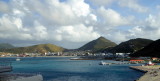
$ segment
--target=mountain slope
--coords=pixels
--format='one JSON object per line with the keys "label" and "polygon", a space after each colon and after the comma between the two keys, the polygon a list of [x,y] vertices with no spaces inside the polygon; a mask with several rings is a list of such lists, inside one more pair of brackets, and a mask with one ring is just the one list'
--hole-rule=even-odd
{"label": "mountain slope", "polygon": [[5,49],[8,48],[6,49],[10,48],[14,48],[14,46],[8,43],[0,43],[0,49]]}
{"label": "mountain slope", "polygon": [[84,50],[98,51],[109,47],[113,47],[117,45],[115,43],[110,41],[111,40],[108,40],[103,37],[99,37],[99,38],[88,43],[78,49],[79,50],[86,51]]}
{"label": "mountain slope", "polygon": [[65,50],[64,48],[51,44],[38,44],[40,45],[36,45],[27,47],[22,47],[9,49],[5,50],[5,52],[16,53],[39,53],[52,52],[61,52]]}
{"label": "mountain slope", "polygon": [[112,48],[109,48],[104,50],[105,52],[118,53],[132,53],[141,49],[146,46],[152,42],[153,42],[153,40],[138,38],[137,39],[133,39],[123,42],[116,46]]}
{"label": "mountain slope", "polygon": [[140,50],[131,55],[131,56],[136,57],[142,56],[146,57],[150,56],[148,57],[160,57],[160,39],[158,40],[157,40],[153,42],[147,46]]}

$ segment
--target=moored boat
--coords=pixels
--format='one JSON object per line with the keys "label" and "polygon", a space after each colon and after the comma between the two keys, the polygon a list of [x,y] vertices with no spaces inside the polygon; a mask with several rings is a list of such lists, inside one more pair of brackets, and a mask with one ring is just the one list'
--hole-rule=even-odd
{"label": "moored boat", "polygon": [[100,65],[110,65],[112,63],[109,63],[101,61],[99,64]]}
{"label": "moored boat", "polygon": [[20,61],[21,59],[20,58],[16,58],[16,61]]}

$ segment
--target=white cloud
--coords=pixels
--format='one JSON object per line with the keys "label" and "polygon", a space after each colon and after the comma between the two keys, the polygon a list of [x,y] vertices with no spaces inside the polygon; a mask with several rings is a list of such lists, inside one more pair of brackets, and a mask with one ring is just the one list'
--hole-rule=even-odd
{"label": "white cloud", "polygon": [[38,22],[36,21],[35,20],[34,25],[35,32],[33,32],[33,37],[37,39],[34,40],[48,40],[48,35],[46,27],[45,27]]}
{"label": "white cloud", "polygon": [[142,12],[147,12],[149,9],[148,8],[143,6],[139,4],[138,4],[137,0],[117,0],[119,1],[119,5],[123,7],[127,7],[133,9],[135,11],[140,12],[144,13]]}
{"label": "white cloud", "polygon": [[[147,14],[142,12],[149,12],[148,8],[143,6],[136,0],[65,0],[61,2],[58,0],[10,0],[7,2],[0,1],[0,39],[11,40],[24,41],[45,42],[46,43],[51,41],[54,42],[61,42],[58,44],[62,44],[69,45],[64,42],[70,42],[70,44],[75,43],[82,44],[97,38],[101,35],[113,41],[119,42],[124,41],[131,38],[142,37],[148,38],[155,39],[159,38],[160,32],[160,15],[156,15],[156,12],[150,13],[151,15],[145,18]],[[156,5],[157,6],[153,7],[158,9],[160,7]],[[135,11],[139,13],[131,13]]]}
{"label": "white cloud", "polygon": [[124,32],[116,30],[112,30],[112,32],[107,34],[106,33],[106,38],[107,38],[113,41],[114,42],[116,42],[118,44],[122,42],[127,40],[127,39],[126,35],[128,35]]}
{"label": "white cloud", "polygon": [[128,24],[130,22],[129,18],[128,20],[126,16],[126,18],[122,16],[117,12],[112,9],[108,9],[110,8],[106,9],[104,7],[100,7],[98,10],[98,12],[101,17],[101,20],[103,20],[99,22],[103,22],[107,24],[106,25],[113,27],[117,26],[124,25]]}
{"label": "white cloud", "polygon": [[[34,0],[30,0],[25,3],[25,5],[33,12],[34,12],[39,15],[47,21],[45,22],[49,22],[53,24],[54,25],[66,25],[75,24],[79,24],[79,22],[83,22],[85,18],[86,17],[87,17],[91,14],[92,14],[90,10],[90,6],[86,3],[85,4],[84,0],[68,0],[65,2],[59,2],[59,0],[46,0],[42,2],[43,1],[36,0],[32,1]],[[29,4],[31,3],[35,5],[33,5]]]}
{"label": "white cloud", "polygon": [[16,40],[14,39],[21,40],[31,39],[33,37],[31,35],[25,32],[27,29],[28,28],[23,28],[22,23],[20,18],[12,17],[11,17],[7,15],[3,15],[0,19],[0,32],[1,30],[0,34],[0,38],[5,39],[11,39]]}
{"label": "white cloud", "polygon": [[132,38],[138,38],[136,37],[140,38],[144,38],[153,39],[154,40],[159,39],[160,33],[160,23],[159,25],[160,19],[160,15],[154,15],[156,16],[150,15],[144,20],[141,20],[144,22],[142,22],[136,26],[131,29],[129,29],[127,33],[128,33],[128,36],[125,37]]}
{"label": "white cloud", "polygon": [[160,13],[159,15],[153,16],[154,15],[149,15],[147,19],[146,17],[145,23],[146,21],[146,26],[148,26],[152,28],[159,28],[160,24],[159,21],[160,23],[160,18],[159,20],[160,16]]}
{"label": "white cloud", "polygon": [[160,9],[160,5],[157,5],[156,8],[159,9]]}
{"label": "white cloud", "polygon": [[[144,20],[142,19],[141,21],[134,21],[138,24],[136,24],[130,29],[123,31],[119,31],[121,30],[114,29],[109,32],[106,32],[106,37],[114,41],[115,42],[119,43],[125,41],[130,40],[128,39],[139,38],[145,38],[155,40],[159,39],[160,33],[160,23],[159,25],[160,19],[160,15],[158,14],[156,15],[150,15]],[[137,23],[139,22],[141,23]]]}
{"label": "white cloud", "polygon": [[13,9],[13,14],[16,16],[22,17],[25,16],[25,13],[17,9]]}
{"label": "white cloud", "polygon": [[105,6],[110,4],[116,0],[88,0],[92,2],[92,4],[96,5],[97,6]]}
{"label": "white cloud", "polygon": [[83,16],[87,16],[90,12],[90,8],[89,5],[84,2],[84,0],[77,0],[79,1],[75,0],[68,0],[68,4],[70,5],[72,10],[73,10],[74,14],[75,14],[79,17]]}
{"label": "white cloud", "polygon": [[69,26],[63,26],[56,30],[57,33],[59,37],[62,37],[60,39],[75,42],[83,42],[92,40],[98,38],[100,35],[96,32],[94,32],[93,27],[86,27],[85,25],[81,24],[77,25]]}
{"label": "white cloud", "polygon": [[0,2],[0,13],[3,13],[1,12],[5,13],[9,11],[9,7],[8,6],[5,2],[1,1]]}

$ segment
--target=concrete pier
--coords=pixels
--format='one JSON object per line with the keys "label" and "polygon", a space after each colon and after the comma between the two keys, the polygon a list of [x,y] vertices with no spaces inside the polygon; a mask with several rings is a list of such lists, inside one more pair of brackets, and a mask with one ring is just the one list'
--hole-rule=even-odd
{"label": "concrete pier", "polygon": [[160,81],[160,65],[156,65],[154,66],[130,66],[129,68],[139,71],[146,73],[137,80],[135,81]]}
{"label": "concrete pier", "polygon": [[12,67],[10,62],[0,62],[0,73],[8,72],[12,71]]}

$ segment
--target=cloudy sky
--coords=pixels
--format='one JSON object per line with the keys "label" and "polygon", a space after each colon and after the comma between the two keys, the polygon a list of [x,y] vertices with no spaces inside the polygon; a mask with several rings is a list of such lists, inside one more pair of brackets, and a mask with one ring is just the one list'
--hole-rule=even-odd
{"label": "cloudy sky", "polygon": [[10,43],[16,46],[26,46],[43,43],[50,43],[58,45],[67,48],[77,48],[92,40],[96,39],[101,36],[103,36],[108,39],[119,44],[120,42],[135,38],[144,38],[151,39],[155,40],[160,38],[160,0],[0,0],[0,43]]}

